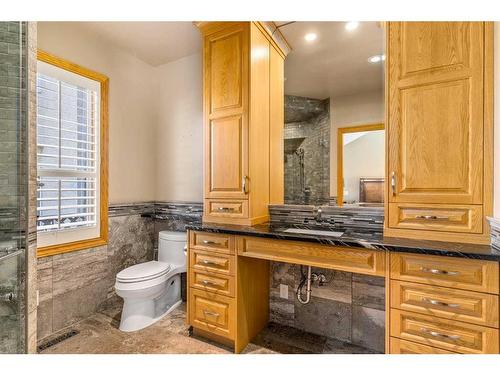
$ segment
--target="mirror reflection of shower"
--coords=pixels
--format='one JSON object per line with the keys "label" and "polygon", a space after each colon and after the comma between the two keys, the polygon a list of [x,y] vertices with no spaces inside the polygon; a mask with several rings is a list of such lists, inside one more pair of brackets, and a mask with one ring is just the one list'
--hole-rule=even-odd
{"label": "mirror reflection of shower", "polygon": [[285,138],[284,142],[285,156],[285,203],[290,204],[312,204],[316,205],[328,203],[329,195],[330,119],[329,109],[330,105],[328,98],[323,100],[299,96],[285,95]]}
{"label": "mirror reflection of shower", "polygon": [[300,191],[302,194],[304,203],[307,203],[309,201],[311,189],[310,188],[305,186],[305,182],[304,161],[304,149],[300,146],[295,152],[295,153],[298,157],[298,175]]}

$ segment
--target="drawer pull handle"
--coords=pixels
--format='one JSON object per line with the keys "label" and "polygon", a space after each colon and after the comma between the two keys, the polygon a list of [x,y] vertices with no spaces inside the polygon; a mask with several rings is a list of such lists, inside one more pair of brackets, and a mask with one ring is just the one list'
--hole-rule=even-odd
{"label": "drawer pull handle", "polygon": [[219,267],[222,265],[220,264],[219,263],[208,260],[204,259],[206,260],[202,260],[202,263],[205,265],[210,265],[214,266]]}
{"label": "drawer pull handle", "polygon": [[440,275],[455,276],[459,275],[460,273],[456,271],[450,271],[435,269],[431,269],[424,267],[423,266],[420,270],[423,272]]}
{"label": "drawer pull handle", "polygon": [[446,339],[455,341],[460,339],[460,336],[458,335],[449,335],[426,329],[427,328],[422,328],[421,331],[434,337]]}
{"label": "drawer pull handle", "polygon": [[221,314],[207,310],[203,310],[203,313],[206,315],[217,317],[221,316],[219,315]]}
{"label": "drawer pull handle", "polygon": [[217,207],[218,211],[227,212],[234,212],[235,210],[234,208],[228,207],[218,207],[218,209]]}
{"label": "drawer pull handle", "polygon": [[218,287],[220,286],[216,283],[206,280],[202,280],[202,282],[205,286],[209,286]]}
{"label": "drawer pull handle", "polygon": [[221,245],[220,243],[213,241],[207,240],[203,240],[203,244],[212,245]]}
{"label": "drawer pull handle", "polygon": [[433,215],[420,215],[416,216],[417,219],[434,220],[447,220],[450,218],[446,217],[441,217]]}
{"label": "drawer pull handle", "polygon": [[440,301],[436,300],[427,298],[423,298],[423,302],[424,301],[430,304],[438,306],[441,306],[453,308],[458,308],[461,306],[458,304],[451,303],[447,303]]}

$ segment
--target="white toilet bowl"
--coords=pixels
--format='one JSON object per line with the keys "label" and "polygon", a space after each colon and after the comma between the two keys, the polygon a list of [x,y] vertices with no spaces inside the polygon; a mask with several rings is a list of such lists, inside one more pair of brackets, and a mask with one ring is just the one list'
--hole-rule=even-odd
{"label": "white toilet bowl", "polygon": [[[185,233],[160,231],[159,254],[159,261],[152,261],[139,264],[129,267],[119,272],[116,276],[115,288],[117,295],[124,299],[124,303],[120,325],[120,330],[128,332],[142,329],[156,322],[181,304],[181,281],[180,274],[186,271],[185,256]],[[164,261],[169,259],[173,262]],[[182,253],[180,257],[178,251]]]}

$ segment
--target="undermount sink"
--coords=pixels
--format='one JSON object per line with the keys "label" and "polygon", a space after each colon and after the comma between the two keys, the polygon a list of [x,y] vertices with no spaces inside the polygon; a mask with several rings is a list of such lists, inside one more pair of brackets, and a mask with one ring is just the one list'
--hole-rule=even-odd
{"label": "undermount sink", "polygon": [[323,236],[340,237],[343,235],[343,232],[339,232],[324,230],[300,229],[302,228],[289,228],[285,230],[282,232],[289,233],[301,234],[312,235],[319,235]]}

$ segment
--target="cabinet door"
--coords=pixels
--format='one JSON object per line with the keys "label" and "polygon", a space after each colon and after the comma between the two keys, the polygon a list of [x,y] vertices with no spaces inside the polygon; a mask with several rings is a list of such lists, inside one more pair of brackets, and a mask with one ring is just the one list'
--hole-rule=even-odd
{"label": "cabinet door", "polygon": [[388,30],[388,55],[387,59],[388,87],[388,198],[390,202],[427,203],[481,204],[483,184],[483,116],[484,22],[390,22]]}
{"label": "cabinet door", "polygon": [[204,50],[204,105],[205,159],[205,197],[210,198],[247,198],[244,189],[244,182],[248,167],[248,118],[247,114],[248,100],[248,27],[241,23],[205,37]]}
{"label": "cabinet door", "polygon": [[207,172],[205,176],[206,181],[207,197],[241,198],[246,197],[243,187],[243,179],[246,174],[247,162],[247,153],[246,149],[247,139],[247,128],[241,115],[234,115],[210,120],[208,126],[206,138],[206,152]]}

